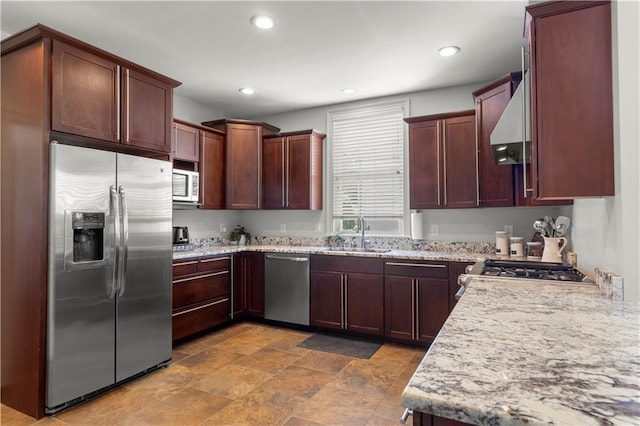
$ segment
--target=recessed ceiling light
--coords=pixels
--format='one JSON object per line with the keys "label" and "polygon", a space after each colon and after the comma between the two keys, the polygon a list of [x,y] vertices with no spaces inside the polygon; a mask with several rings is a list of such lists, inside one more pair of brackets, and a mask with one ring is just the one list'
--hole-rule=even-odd
{"label": "recessed ceiling light", "polygon": [[345,88],[341,90],[341,93],[345,95],[352,95],[356,93],[356,89],[350,88]]}
{"label": "recessed ceiling light", "polygon": [[246,95],[253,95],[255,92],[255,90],[251,88],[241,88],[240,87],[239,92]]}
{"label": "recessed ceiling light", "polygon": [[261,29],[270,29],[274,27],[275,23],[274,19],[268,16],[264,15],[256,15],[251,18],[250,22],[255,26]]}
{"label": "recessed ceiling light", "polygon": [[438,51],[439,55],[445,57],[452,56],[460,52],[460,48],[456,46],[445,46],[447,47],[440,48]]}

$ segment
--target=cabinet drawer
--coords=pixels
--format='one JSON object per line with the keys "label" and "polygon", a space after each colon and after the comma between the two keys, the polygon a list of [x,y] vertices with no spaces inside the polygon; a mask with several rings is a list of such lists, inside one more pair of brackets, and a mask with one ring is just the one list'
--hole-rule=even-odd
{"label": "cabinet drawer", "polygon": [[173,287],[173,308],[177,309],[218,297],[229,295],[229,271],[222,271],[203,275],[174,280]]}
{"label": "cabinet drawer", "polygon": [[311,257],[310,270],[323,270],[346,273],[358,273],[381,274],[383,273],[383,260],[380,258],[376,258],[352,256],[328,255],[312,255]]}
{"label": "cabinet drawer", "polygon": [[215,271],[230,270],[230,256],[215,256],[203,257],[199,259],[198,272],[206,272]]}
{"label": "cabinet drawer", "polygon": [[385,261],[385,275],[416,277],[439,278],[448,279],[448,262],[417,261],[407,260],[393,260],[389,259]]}
{"label": "cabinet drawer", "polygon": [[187,259],[181,259],[173,261],[173,277],[177,277],[185,275],[192,274],[197,272],[198,262],[198,258],[191,258]]}
{"label": "cabinet drawer", "polygon": [[174,341],[209,328],[226,322],[229,318],[230,307],[228,297],[199,306],[172,314],[172,336]]}

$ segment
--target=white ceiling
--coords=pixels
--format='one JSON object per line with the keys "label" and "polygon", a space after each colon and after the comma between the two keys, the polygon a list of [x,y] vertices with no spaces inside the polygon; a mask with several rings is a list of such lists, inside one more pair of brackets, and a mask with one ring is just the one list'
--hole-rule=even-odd
{"label": "white ceiling", "polygon": [[[366,2],[344,1],[295,1],[261,2],[230,1],[168,2],[103,2],[11,1],[1,0],[0,7],[2,33],[12,34],[39,22],[182,82],[176,94],[225,112],[232,118],[251,118],[293,110],[381,96],[487,81],[519,69],[525,1],[380,1]],[[275,17],[276,25],[271,31],[258,30],[249,24],[250,17],[259,13]],[[457,56],[446,58],[437,56],[437,49],[447,45],[458,45],[463,50]],[[257,92],[251,97],[239,94],[238,88],[252,86]],[[347,86],[357,89],[356,95],[346,96],[339,91]]]}

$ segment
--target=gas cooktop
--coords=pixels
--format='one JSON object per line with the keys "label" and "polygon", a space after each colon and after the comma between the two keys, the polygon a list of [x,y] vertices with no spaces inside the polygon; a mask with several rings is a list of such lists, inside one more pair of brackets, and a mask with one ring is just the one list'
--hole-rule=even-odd
{"label": "gas cooktop", "polygon": [[507,277],[527,279],[550,280],[572,282],[588,282],[590,281],[586,275],[572,266],[554,263],[536,262],[502,260],[486,259],[480,274],[484,276]]}

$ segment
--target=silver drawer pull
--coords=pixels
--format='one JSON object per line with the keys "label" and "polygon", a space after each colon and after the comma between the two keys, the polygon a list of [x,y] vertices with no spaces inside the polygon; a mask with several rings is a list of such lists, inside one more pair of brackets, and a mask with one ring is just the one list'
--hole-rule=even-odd
{"label": "silver drawer pull", "polygon": [[462,297],[466,290],[466,287],[461,285],[459,289],[454,296],[456,300],[458,300]]}
{"label": "silver drawer pull", "polygon": [[391,266],[407,266],[414,267],[435,268],[446,268],[447,266],[448,265],[436,264],[425,264],[407,263],[387,262],[386,265]]}
{"label": "silver drawer pull", "polygon": [[191,265],[199,263],[196,261],[189,261],[187,262],[177,263],[173,264],[173,267],[180,266]]}
{"label": "silver drawer pull", "polygon": [[189,281],[205,278],[217,276],[230,273],[228,272],[230,271],[223,271],[219,272],[209,274],[201,275],[200,275],[182,279],[176,280],[173,281],[174,284]]}
{"label": "silver drawer pull", "polygon": [[230,257],[228,256],[224,257],[216,258],[200,260],[201,263],[215,262],[217,261],[230,260]]}
{"label": "silver drawer pull", "polygon": [[177,316],[192,312],[198,310],[202,309],[222,303],[223,303],[229,300],[229,298],[225,298],[211,303],[193,308],[180,312],[172,314],[173,317]]}

